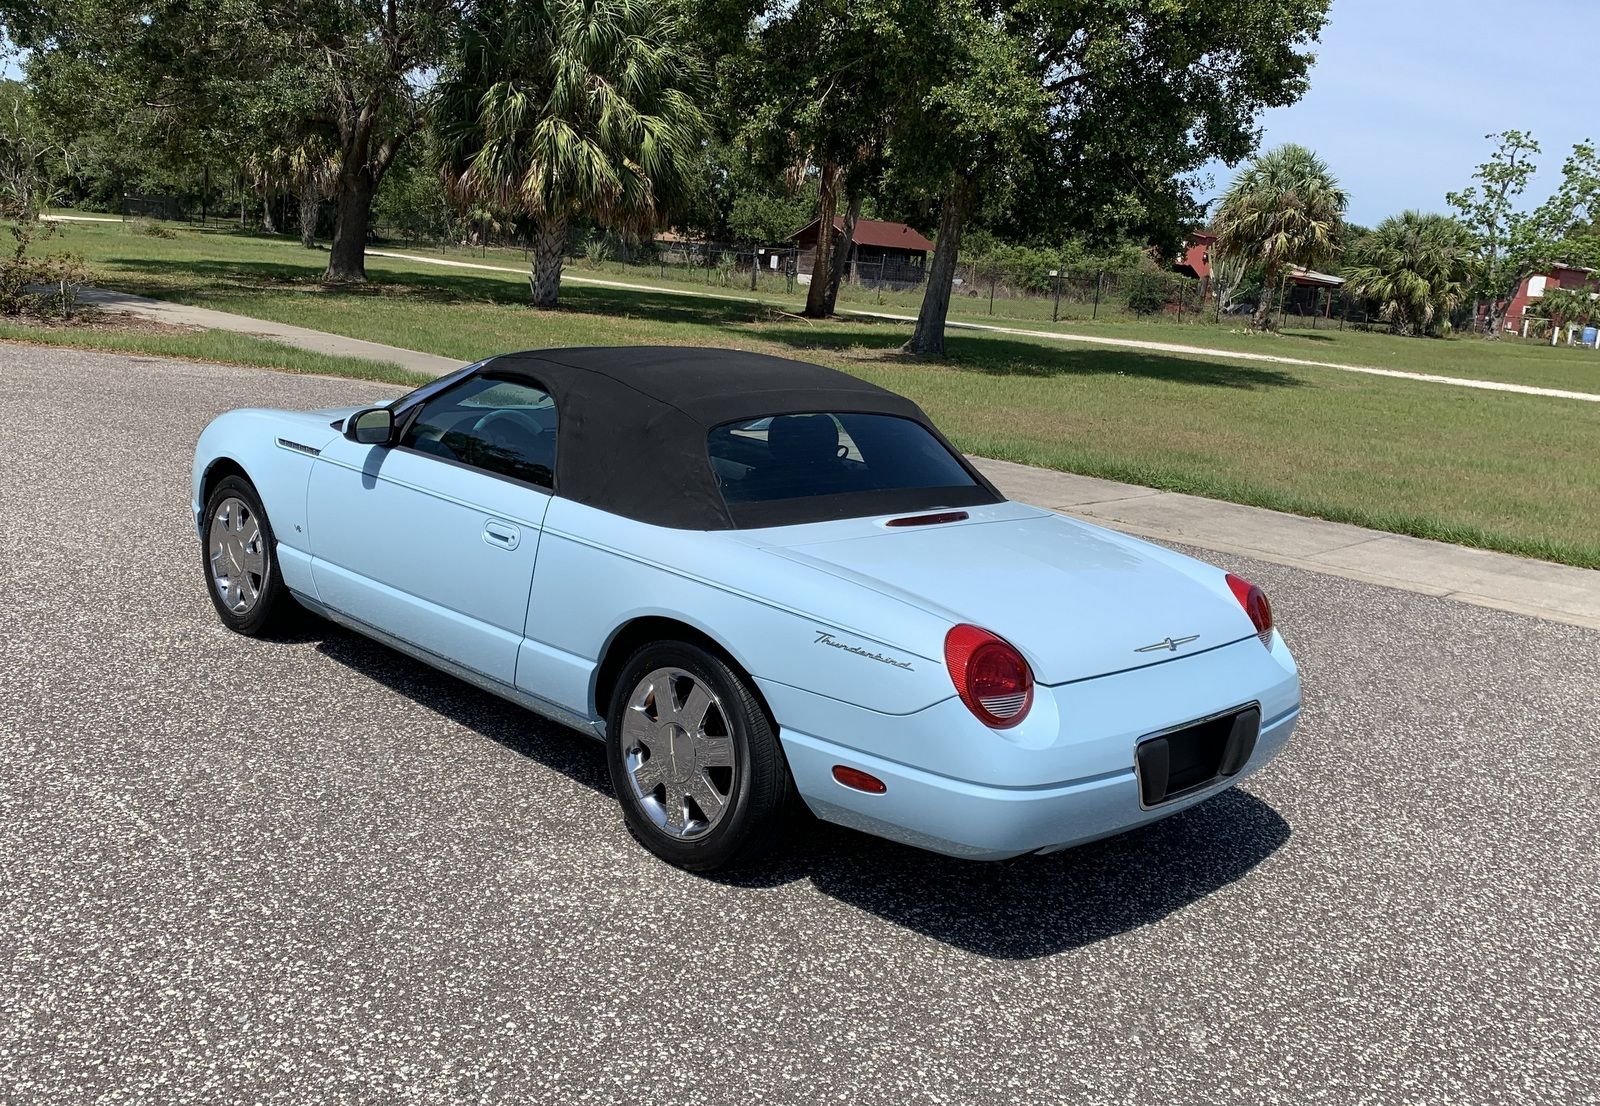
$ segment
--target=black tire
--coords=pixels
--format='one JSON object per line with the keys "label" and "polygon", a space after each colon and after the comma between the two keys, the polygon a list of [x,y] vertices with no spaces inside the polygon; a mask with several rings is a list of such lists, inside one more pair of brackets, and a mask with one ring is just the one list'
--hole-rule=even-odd
{"label": "black tire", "polygon": [[[208,496],[201,519],[201,557],[206,589],[223,624],[235,632],[252,637],[268,634],[285,627],[296,606],[283,581],[276,556],[276,545],[270,521],[252,484],[242,476],[228,476],[220,481]],[[212,524],[223,504],[231,499],[243,503],[249,512],[248,517],[258,529],[259,539],[250,545],[259,547],[263,571],[248,573],[257,595],[245,610],[236,609],[224,600],[217,582],[218,567],[213,557]]]}
{"label": "black tire", "polygon": [[[607,758],[612,784],[630,833],[647,849],[670,864],[699,873],[748,863],[782,840],[798,807],[798,795],[773,726],[748,681],[720,657],[692,643],[669,641],[643,646],[627,661],[617,681],[607,719]],[[716,698],[707,719],[719,714],[724,724],[708,721],[703,729],[729,741],[732,751],[731,777],[722,814],[708,829],[688,839],[667,830],[651,812],[664,810],[672,796],[669,785],[642,797],[629,758],[647,757],[648,750],[625,735],[624,718],[646,678],[662,670],[677,670],[703,685]],[[644,724],[652,723],[647,709]],[[678,685],[693,690],[692,683]],[[670,762],[676,769],[676,753]]]}

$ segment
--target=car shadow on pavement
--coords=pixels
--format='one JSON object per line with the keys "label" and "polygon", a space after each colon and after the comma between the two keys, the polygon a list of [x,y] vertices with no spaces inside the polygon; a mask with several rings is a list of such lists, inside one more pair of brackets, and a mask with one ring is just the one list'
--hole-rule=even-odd
{"label": "car shadow on pavement", "polygon": [[[1249,793],[1233,788],[1197,806],[1144,828],[1055,854],[994,862],[965,861],[937,855],[802,816],[784,846],[745,869],[700,876],[726,886],[759,891],[805,880],[830,897],[892,923],[975,954],[998,959],[1031,959],[1061,953],[1157,922],[1240,879],[1289,840],[1290,827],[1273,808]],[[304,644],[498,744],[589,787],[611,801],[612,791],[601,745],[377,643],[310,616],[280,641]]]}
{"label": "car shadow on pavement", "polygon": [[994,862],[962,861],[830,826],[794,848],[779,863],[835,899],[966,951],[997,959],[1029,959],[1056,954],[1153,924],[1240,879],[1289,840],[1290,827],[1272,807],[1248,793],[1232,788],[1199,805],[1147,827],[1054,854]]}

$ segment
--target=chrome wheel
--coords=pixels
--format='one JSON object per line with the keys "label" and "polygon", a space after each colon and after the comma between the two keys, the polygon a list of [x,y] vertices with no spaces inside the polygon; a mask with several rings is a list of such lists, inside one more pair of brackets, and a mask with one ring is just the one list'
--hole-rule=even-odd
{"label": "chrome wheel", "polygon": [[649,673],[635,686],[623,715],[620,739],[623,766],[637,807],[659,828],[674,837],[688,841],[706,835],[722,820],[732,802],[736,770],[733,738],[724,708],[715,694],[695,676],[678,668],[660,668]]}
{"label": "chrome wheel", "polygon": [[213,584],[222,604],[236,614],[245,615],[255,607],[265,586],[268,570],[268,559],[259,519],[244,500],[230,496],[219,503],[209,525],[207,546]]}

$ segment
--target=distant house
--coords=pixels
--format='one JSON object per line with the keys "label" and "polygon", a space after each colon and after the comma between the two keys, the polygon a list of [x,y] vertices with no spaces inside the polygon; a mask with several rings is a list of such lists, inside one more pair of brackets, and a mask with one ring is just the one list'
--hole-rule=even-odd
{"label": "distant house", "polygon": [[[849,261],[854,263],[845,275],[856,283],[885,284],[894,287],[906,287],[921,283],[924,278],[928,254],[935,248],[934,243],[904,223],[864,219],[856,222]],[[814,267],[820,224],[820,219],[807,223],[787,240],[798,250],[797,263],[800,283],[808,283]],[[844,221],[842,217],[835,217],[834,228],[842,234]]]}
{"label": "distant house", "polygon": [[[1344,284],[1343,278],[1301,267],[1293,267],[1285,275],[1285,310],[1297,314],[1325,314],[1330,311],[1334,295]],[[1196,230],[1189,234],[1183,252],[1173,264],[1173,271],[1201,281],[1203,300],[1211,295],[1210,282],[1213,274],[1212,255],[1218,236],[1208,231]]]}
{"label": "distant house", "polygon": [[1288,313],[1302,316],[1311,315],[1332,316],[1334,300],[1346,282],[1344,278],[1298,266],[1289,270],[1285,277],[1284,310]]}
{"label": "distant house", "polygon": [[1555,265],[1546,273],[1529,276],[1521,284],[1512,298],[1504,318],[1504,330],[1522,333],[1525,317],[1550,288],[1584,289],[1600,294],[1600,270],[1575,266]]}

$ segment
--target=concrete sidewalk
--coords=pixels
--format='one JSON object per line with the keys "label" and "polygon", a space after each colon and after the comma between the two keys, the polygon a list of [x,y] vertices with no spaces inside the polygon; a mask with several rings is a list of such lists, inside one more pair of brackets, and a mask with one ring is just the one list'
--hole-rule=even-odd
{"label": "concrete sidewalk", "polygon": [[[1600,572],[1382,532],[1279,512],[976,457],[976,463],[1008,497],[1060,511],[1132,534],[1252,557],[1334,575],[1600,630]],[[217,328],[266,337],[314,352],[394,363],[421,373],[444,375],[462,364],[454,359],[216,311],[106,291],[95,291],[83,297],[108,309],[177,324]]]}
{"label": "concrete sidewalk", "polygon": [[245,316],[102,289],[88,289],[79,294],[80,301],[107,310],[169,324],[223,330],[266,338],[315,353],[392,363],[408,370],[439,377],[460,367],[462,362],[456,359]]}

